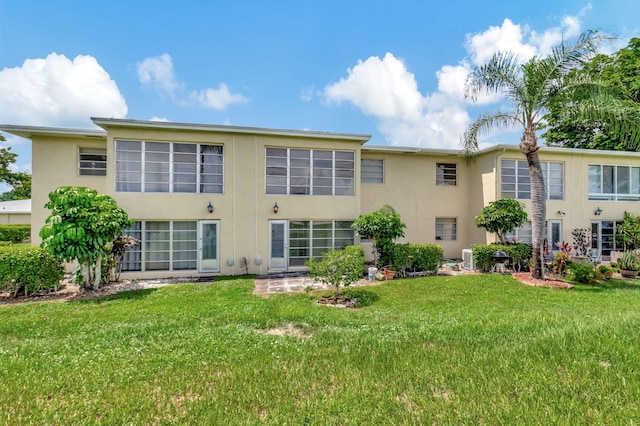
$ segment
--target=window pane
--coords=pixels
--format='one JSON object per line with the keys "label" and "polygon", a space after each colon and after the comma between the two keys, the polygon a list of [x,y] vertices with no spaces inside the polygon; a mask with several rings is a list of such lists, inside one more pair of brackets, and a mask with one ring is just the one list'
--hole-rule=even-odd
{"label": "window pane", "polygon": [[436,218],[436,223],[435,236],[436,240],[457,240],[457,222],[456,218]]}
{"label": "window pane", "polygon": [[79,149],[79,176],[106,176],[106,165],[107,161],[106,154],[106,149],[94,148],[80,148]]}
{"label": "window pane", "polygon": [[384,183],[384,179],[383,160],[377,160],[361,159],[361,182],[366,183]]}
{"label": "window pane", "polygon": [[453,186],[457,185],[457,164],[449,163],[438,163],[436,166],[436,185],[441,186]]}

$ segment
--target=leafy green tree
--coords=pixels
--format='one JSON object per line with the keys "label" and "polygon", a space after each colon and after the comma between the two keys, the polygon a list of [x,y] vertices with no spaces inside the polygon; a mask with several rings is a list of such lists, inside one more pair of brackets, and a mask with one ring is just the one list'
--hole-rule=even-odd
{"label": "leafy green tree", "polygon": [[114,199],[107,195],[98,194],[96,190],[85,187],[64,186],[56,189],[49,194],[49,202],[44,206],[51,210],[51,214],[46,220],[45,226],[40,231],[42,242],[41,246],[48,249],[58,258],[67,262],[77,261],[79,268],[76,272],[76,278],[83,288],[98,289],[103,275],[101,269],[103,261],[110,253],[113,242],[131,222],[126,212],[118,206]]}
{"label": "leafy green tree", "polygon": [[[0,182],[11,186],[13,189],[4,193],[0,194],[0,201],[14,200],[31,198],[31,175],[23,172],[12,172],[10,169],[11,164],[15,163],[18,156],[18,154],[11,152],[11,147],[0,148]],[[0,141],[5,141],[4,136],[0,135]]]}
{"label": "leafy green tree", "polygon": [[336,250],[332,249],[322,254],[322,259],[311,258],[305,263],[309,270],[310,277],[334,288],[334,298],[338,298],[339,288],[342,286],[346,287],[358,281],[362,276],[364,268],[364,254],[361,247],[357,246],[348,246],[341,250]]}
{"label": "leafy green tree", "polygon": [[531,215],[533,248],[532,277],[543,278],[542,255],[546,214],[546,197],[544,181],[538,152],[539,148],[537,132],[544,120],[544,115],[556,98],[578,91],[593,94],[588,100],[572,109],[571,114],[593,120],[599,117],[605,117],[611,121],[618,120],[616,131],[632,130],[632,138],[639,139],[638,123],[633,123],[613,109],[615,104],[604,101],[602,85],[585,77],[580,80],[569,77],[571,71],[582,67],[596,54],[604,38],[596,32],[588,32],[580,35],[574,43],[562,43],[545,56],[533,58],[523,64],[512,52],[498,52],[485,64],[477,67],[469,74],[465,87],[465,98],[475,100],[479,94],[500,94],[512,105],[512,109],[483,114],[470,124],[462,137],[461,145],[468,157],[478,150],[478,137],[495,129],[518,128],[523,130],[519,146],[528,163],[531,189]]}
{"label": "leafy green tree", "polygon": [[[579,104],[587,100],[590,95],[589,91],[579,90],[556,98],[550,103],[543,127],[547,130],[542,135],[547,145],[572,148],[631,151],[638,151],[638,145],[629,134],[622,138],[615,131],[615,124],[605,119],[595,120],[570,114],[571,106]],[[619,106],[633,121],[640,122],[640,38],[633,38],[626,47],[621,49],[610,56],[602,54],[596,56],[581,68],[571,72],[570,76],[575,79],[596,79],[609,88],[609,93],[614,95]]]}
{"label": "leafy green tree", "polygon": [[395,239],[403,237],[406,226],[402,221],[400,216],[390,205],[385,205],[373,213],[361,215],[355,219],[352,226],[359,235],[371,238],[374,245],[374,254],[376,266],[379,260],[383,265],[391,264],[393,247]]}
{"label": "leafy green tree", "polygon": [[495,233],[502,244],[507,244],[506,234],[512,231],[523,224],[527,219],[527,214],[524,209],[524,205],[520,202],[511,198],[505,198],[491,202],[481,210],[480,214],[476,216],[475,221],[477,226],[485,229],[489,232]]}

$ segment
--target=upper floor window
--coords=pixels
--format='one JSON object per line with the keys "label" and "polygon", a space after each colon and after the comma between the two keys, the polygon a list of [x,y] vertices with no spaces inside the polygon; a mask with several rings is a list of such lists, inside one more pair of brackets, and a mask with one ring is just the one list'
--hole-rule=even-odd
{"label": "upper floor window", "polygon": [[129,192],[223,193],[223,146],[211,145],[133,141],[117,140],[116,145],[116,191]]}
{"label": "upper floor window", "polygon": [[384,183],[384,165],[383,160],[369,159],[361,159],[361,183]]}
{"label": "upper floor window", "polygon": [[[528,164],[526,160],[501,160],[501,198],[531,199],[531,190]],[[541,166],[546,190],[547,199],[555,200],[559,200],[563,199],[564,193],[564,164],[559,162],[541,162]]]}
{"label": "upper floor window", "polygon": [[640,167],[606,165],[590,164],[588,168],[589,191],[588,200],[638,201],[640,201]]}
{"label": "upper floor window", "polygon": [[282,148],[266,148],[266,194],[298,195],[354,195],[355,191],[355,152],[294,149]]}
{"label": "upper floor window", "polygon": [[446,240],[453,241],[457,240],[457,218],[436,218],[435,239],[439,241],[442,240]]}
{"label": "upper floor window", "polygon": [[436,185],[441,186],[457,186],[457,164],[453,163],[437,163],[436,168]]}
{"label": "upper floor window", "polygon": [[96,148],[87,148],[79,147],[79,164],[78,168],[80,176],[106,176],[106,166],[107,158],[106,149]]}

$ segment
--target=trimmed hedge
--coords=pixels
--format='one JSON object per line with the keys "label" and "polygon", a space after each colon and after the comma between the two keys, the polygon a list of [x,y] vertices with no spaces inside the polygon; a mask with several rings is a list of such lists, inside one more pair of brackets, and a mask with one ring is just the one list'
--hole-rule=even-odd
{"label": "trimmed hedge", "polygon": [[24,241],[30,237],[31,233],[31,226],[27,224],[4,224],[0,226],[0,241],[9,241],[15,243],[20,243]]}
{"label": "trimmed hedge", "polygon": [[522,270],[528,270],[529,260],[532,254],[532,250],[530,245],[522,243],[517,243],[515,244],[502,245],[500,244],[477,244],[471,245],[475,268],[486,272],[490,271],[494,264],[495,263],[491,257],[491,255],[497,251],[503,251],[509,256],[514,268]]}
{"label": "trimmed hedge", "polygon": [[19,249],[11,247],[0,247],[0,290],[10,292],[13,296],[22,295],[30,295],[35,293],[46,292],[58,289],[60,280],[64,277],[64,269],[61,263],[47,250],[37,247],[24,247]]}
{"label": "trimmed hedge", "polygon": [[420,270],[435,273],[442,264],[444,260],[443,250],[442,246],[435,244],[396,244],[393,249],[392,254],[392,266],[396,271],[399,276],[404,276],[407,271],[413,271]]}

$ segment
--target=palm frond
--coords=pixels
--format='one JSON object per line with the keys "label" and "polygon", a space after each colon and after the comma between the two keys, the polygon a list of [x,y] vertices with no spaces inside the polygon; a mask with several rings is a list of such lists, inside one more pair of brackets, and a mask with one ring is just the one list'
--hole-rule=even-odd
{"label": "palm frond", "polygon": [[512,52],[498,52],[485,64],[477,67],[470,73],[466,80],[464,94],[465,98],[475,102],[479,94],[503,94],[507,95],[514,87],[519,85],[520,80],[519,75],[519,63],[517,58]]}
{"label": "palm frond", "polygon": [[493,130],[512,129],[523,124],[519,117],[512,114],[499,112],[497,113],[489,113],[480,115],[473,123],[471,123],[463,135],[460,142],[460,148],[464,156],[468,158],[474,154],[478,149],[478,137],[488,133]]}

